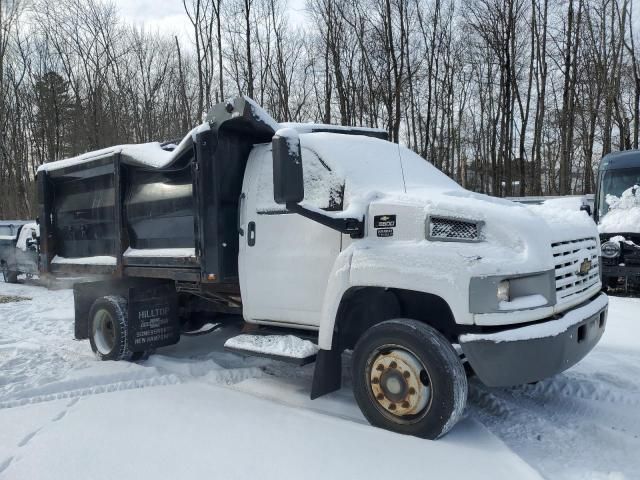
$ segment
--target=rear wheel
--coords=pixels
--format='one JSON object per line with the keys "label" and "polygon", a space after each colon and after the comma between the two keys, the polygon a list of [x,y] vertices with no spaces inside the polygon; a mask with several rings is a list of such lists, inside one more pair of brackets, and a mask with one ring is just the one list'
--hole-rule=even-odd
{"label": "rear wheel", "polygon": [[431,439],[435,439],[445,434],[458,421],[465,407],[467,394],[467,382],[464,368],[451,344],[437,331],[429,326],[414,320],[398,319],[383,322],[372,327],[364,333],[356,345],[353,356],[354,395],[364,415],[373,425],[400,433]]}
{"label": "rear wheel", "polygon": [[18,282],[18,272],[12,271],[3,271],[4,277],[5,282],[14,284]]}
{"label": "rear wheel", "polygon": [[90,310],[89,317],[89,336],[91,347],[93,351],[100,360],[127,360],[131,359],[133,355],[128,346],[127,331],[128,333],[127,312],[127,302],[123,297],[115,296],[106,296],[98,299],[94,302]]}

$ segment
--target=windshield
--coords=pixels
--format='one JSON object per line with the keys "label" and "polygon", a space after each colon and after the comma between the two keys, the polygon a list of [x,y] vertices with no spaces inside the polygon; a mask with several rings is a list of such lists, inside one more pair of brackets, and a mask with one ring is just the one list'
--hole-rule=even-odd
{"label": "windshield", "polygon": [[384,193],[401,192],[423,187],[436,188],[459,189],[457,184],[424,159],[408,149],[397,144],[371,137],[328,133],[312,133],[300,135],[302,145],[314,152],[338,176],[345,179],[347,194],[351,196],[365,195],[376,191]]}
{"label": "windshield", "polygon": [[604,217],[610,209],[610,205],[607,201],[607,196],[613,196],[620,198],[624,192],[635,185],[640,185],[640,168],[626,168],[628,169],[606,170],[601,174],[598,204],[598,219]]}

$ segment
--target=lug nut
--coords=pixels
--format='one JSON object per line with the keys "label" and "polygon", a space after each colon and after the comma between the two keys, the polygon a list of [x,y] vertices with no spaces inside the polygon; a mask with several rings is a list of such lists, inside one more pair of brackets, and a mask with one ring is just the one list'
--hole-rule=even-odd
{"label": "lug nut", "polygon": [[402,407],[405,408],[409,408],[410,405],[408,401],[404,401],[402,404]]}
{"label": "lug nut", "polygon": [[394,361],[392,361],[389,366],[389,367],[393,369],[397,368],[397,363]]}
{"label": "lug nut", "polygon": [[381,371],[385,370],[384,369],[384,366],[382,364],[378,364],[376,368],[376,370]]}
{"label": "lug nut", "polygon": [[409,394],[412,395],[416,393],[415,389],[412,387],[410,387],[408,391]]}
{"label": "lug nut", "polygon": [[396,405],[392,403],[393,404],[390,404],[388,408],[391,410],[396,410]]}
{"label": "lug nut", "polygon": [[407,371],[403,372],[404,379],[405,378],[409,378],[410,376],[410,372],[408,371]]}
{"label": "lug nut", "polygon": [[377,378],[373,378],[372,381],[373,384],[379,384],[379,379]]}
{"label": "lug nut", "polygon": [[376,397],[378,400],[382,400],[384,399],[384,395],[382,393],[378,393]]}

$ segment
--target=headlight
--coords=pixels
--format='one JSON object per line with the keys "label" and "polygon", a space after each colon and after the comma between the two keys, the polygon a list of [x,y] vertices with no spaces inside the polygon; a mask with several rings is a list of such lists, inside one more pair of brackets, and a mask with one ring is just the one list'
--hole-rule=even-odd
{"label": "headlight", "polygon": [[620,256],[620,246],[618,242],[608,241],[601,245],[601,252],[603,257],[608,258],[614,258]]}
{"label": "headlight", "polygon": [[506,302],[510,301],[510,284],[508,280],[504,280],[499,283],[497,289],[497,298],[498,302]]}
{"label": "headlight", "polygon": [[427,219],[426,232],[426,236],[429,240],[444,241],[478,242],[482,240],[481,233],[481,227],[483,222],[471,220],[448,217],[431,216]]}

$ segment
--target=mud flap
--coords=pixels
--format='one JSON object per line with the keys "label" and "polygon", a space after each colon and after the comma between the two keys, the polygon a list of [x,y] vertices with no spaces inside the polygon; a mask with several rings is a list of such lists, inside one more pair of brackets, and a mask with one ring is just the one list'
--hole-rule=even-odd
{"label": "mud flap", "polygon": [[337,348],[330,350],[319,350],[317,354],[311,392],[311,398],[312,400],[337,390],[341,389],[342,371],[342,350]]}
{"label": "mud flap", "polygon": [[159,285],[149,285],[129,288],[128,297],[128,339],[130,351],[135,352],[144,351],[178,343],[180,336],[180,325],[178,317],[178,309],[177,294],[173,284],[161,284]]}

